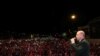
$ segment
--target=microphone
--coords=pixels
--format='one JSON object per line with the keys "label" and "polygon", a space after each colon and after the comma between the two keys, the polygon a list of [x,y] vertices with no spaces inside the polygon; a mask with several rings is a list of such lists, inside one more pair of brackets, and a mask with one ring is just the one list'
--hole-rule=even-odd
{"label": "microphone", "polygon": [[78,43],[79,42],[75,36],[74,38],[72,38],[70,39],[71,43]]}

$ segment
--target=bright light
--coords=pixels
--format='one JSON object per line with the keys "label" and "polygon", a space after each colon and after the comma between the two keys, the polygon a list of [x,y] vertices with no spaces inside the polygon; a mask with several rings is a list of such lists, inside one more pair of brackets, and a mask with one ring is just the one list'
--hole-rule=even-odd
{"label": "bright light", "polygon": [[75,19],[76,17],[77,16],[73,15],[72,14],[71,19]]}

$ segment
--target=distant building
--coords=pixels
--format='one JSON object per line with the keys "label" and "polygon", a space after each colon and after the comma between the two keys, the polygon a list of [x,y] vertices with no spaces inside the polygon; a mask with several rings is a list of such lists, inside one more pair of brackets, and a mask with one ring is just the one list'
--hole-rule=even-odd
{"label": "distant building", "polygon": [[95,18],[92,20],[85,26],[78,27],[78,30],[84,30],[86,33],[88,37],[93,38],[100,38],[100,17],[96,17],[98,18]]}

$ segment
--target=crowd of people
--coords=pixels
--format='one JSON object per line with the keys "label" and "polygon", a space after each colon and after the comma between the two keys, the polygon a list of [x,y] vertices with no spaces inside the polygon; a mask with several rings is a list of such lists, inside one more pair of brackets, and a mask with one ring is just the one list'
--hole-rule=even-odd
{"label": "crowd of people", "polygon": [[100,56],[100,40],[98,40],[92,41],[94,40],[90,41],[90,54],[93,56]]}
{"label": "crowd of people", "polygon": [[[75,54],[73,49],[72,49],[70,45],[70,41],[64,40],[66,39],[56,38],[34,38],[32,39],[20,39],[12,40],[14,39],[10,40],[0,40],[0,56],[74,56],[74,54]],[[90,46],[91,44],[90,49],[90,54],[91,56],[100,55],[100,43],[90,42]]]}

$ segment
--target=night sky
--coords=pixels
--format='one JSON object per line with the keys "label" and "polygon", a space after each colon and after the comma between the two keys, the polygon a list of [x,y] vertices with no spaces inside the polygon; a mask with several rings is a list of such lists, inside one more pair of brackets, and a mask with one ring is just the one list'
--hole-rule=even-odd
{"label": "night sky", "polygon": [[[1,5],[1,9],[0,11],[1,11],[0,15],[1,13],[0,22],[0,32],[6,31],[23,32],[34,32],[32,33],[38,32],[36,33],[45,32],[49,33],[52,32],[64,32],[74,27],[75,28],[80,26],[84,26],[88,24],[89,21],[99,16],[100,16],[100,12],[99,5],[100,5],[99,1],[93,0],[95,1],[76,0],[78,1],[74,0],[63,0],[55,1],[49,0],[51,1],[17,1],[11,2],[7,3],[9,2],[5,2]],[[77,18],[74,21],[70,19],[70,15],[72,14],[76,14]]]}

